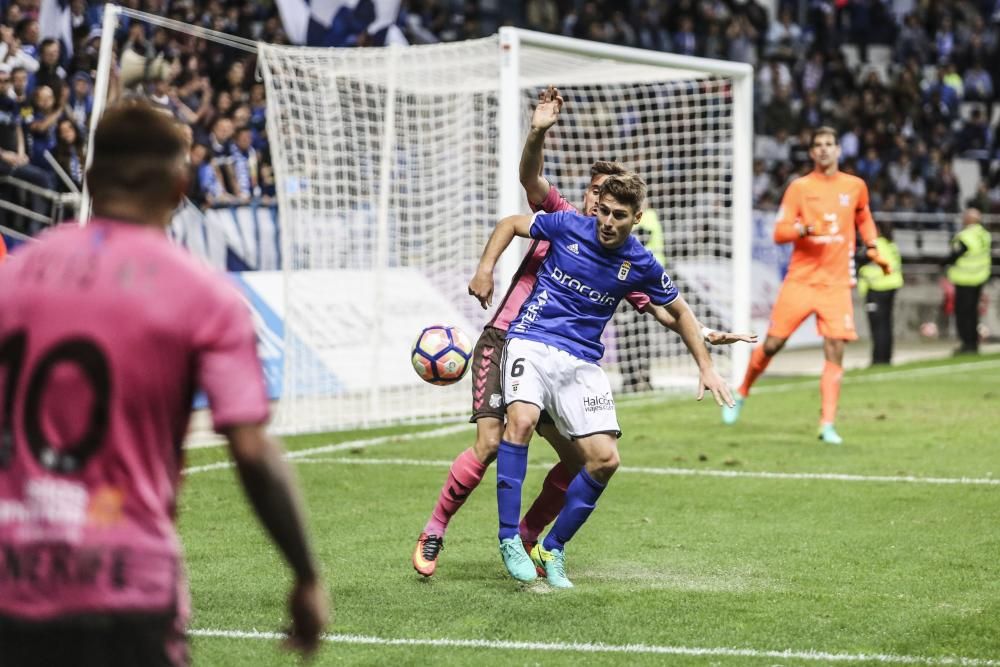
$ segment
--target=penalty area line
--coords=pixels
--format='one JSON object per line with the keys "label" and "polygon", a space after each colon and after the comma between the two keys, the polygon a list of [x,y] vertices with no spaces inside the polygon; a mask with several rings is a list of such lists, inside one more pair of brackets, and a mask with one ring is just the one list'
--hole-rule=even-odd
{"label": "penalty area line", "polygon": [[[702,476],[706,477],[833,481],[850,482],[927,484],[934,485],[967,485],[1000,486],[1000,479],[963,477],[957,478],[908,476],[842,474],[838,473],[783,473],[779,472],[724,470],[710,469],[705,470],[669,467],[648,467],[622,466],[618,468],[618,473],[678,476]],[[433,460],[393,458],[321,457],[304,457],[296,460],[300,463],[321,464],[421,466],[426,467],[449,467],[454,462],[449,460]],[[529,464],[529,468],[549,470],[552,464]]]}
{"label": "penalty area line", "polygon": [[[285,454],[286,459],[294,460],[318,454],[334,453],[339,451],[361,449],[385,444],[438,437],[448,435],[470,429],[469,423],[461,423],[415,433],[390,435],[354,440],[291,451]],[[214,463],[184,468],[183,475],[189,475],[216,470],[234,468],[234,463],[229,461],[222,461]]]}
{"label": "penalty area line", "polygon": [[[647,654],[749,658],[792,659],[830,663],[877,662],[887,664],[900,664],[938,666],[960,665],[967,667],[1000,667],[999,660],[951,656],[934,657],[886,654],[842,653],[808,650],[771,650],[746,648],[663,646],[639,644],[625,644],[538,642],[474,639],[445,639],[387,638],[359,635],[329,634],[322,638],[330,643],[403,647],[462,648],[517,651],[538,651],[622,654]],[[279,640],[286,636],[280,633],[269,632],[204,629],[192,629],[187,633],[193,637],[234,639]]]}

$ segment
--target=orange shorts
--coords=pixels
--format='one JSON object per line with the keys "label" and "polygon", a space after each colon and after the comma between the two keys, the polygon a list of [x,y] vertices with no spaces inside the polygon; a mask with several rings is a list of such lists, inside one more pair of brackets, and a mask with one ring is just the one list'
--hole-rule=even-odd
{"label": "orange shorts", "polygon": [[821,337],[846,340],[854,340],[858,338],[854,323],[851,289],[847,286],[827,287],[812,286],[793,282],[784,282],[772,310],[768,335],[783,338],[789,338],[808,316],[815,313],[817,318],[817,331]]}

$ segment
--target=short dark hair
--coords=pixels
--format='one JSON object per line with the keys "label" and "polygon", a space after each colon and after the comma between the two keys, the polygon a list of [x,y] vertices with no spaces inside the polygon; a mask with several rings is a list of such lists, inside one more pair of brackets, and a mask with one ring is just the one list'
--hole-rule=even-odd
{"label": "short dark hair", "polygon": [[611,176],[601,185],[599,196],[610,195],[620,203],[631,207],[634,212],[639,212],[646,198],[646,185],[643,179],[635,174],[626,173]]}
{"label": "short dark hair", "polygon": [[812,147],[819,136],[826,135],[832,135],[835,144],[839,144],[839,136],[837,130],[830,126],[821,126],[816,128],[811,131],[810,142],[810,147]]}
{"label": "short dark hair", "polygon": [[620,163],[616,161],[599,160],[594,162],[591,168],[591,180],[598,176],[603,175],[613,176],[624,175],[628,173],[627,169]]}
{"label": "short dark hair", "polygon": [[114,106],[105,113],[97,126],[92,147],[93,161],[87,173],[87,184],[95,198],[113,196],[140,198],[154,205],[170,204],[177,194],[171,190],[180,164],[186,160],[189,142],[175,119],[142,100],[132,99]]}

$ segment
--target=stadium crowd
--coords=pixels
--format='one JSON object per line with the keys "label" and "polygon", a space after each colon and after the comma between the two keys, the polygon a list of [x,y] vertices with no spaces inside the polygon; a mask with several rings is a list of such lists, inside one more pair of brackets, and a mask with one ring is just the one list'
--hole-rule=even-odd
{"label": "stadium crowd", "polygon": [[[398,24],[411,44],[477,38],[503,24],[630,46],[748,62],[756,66],[754,196],[757,208],[774,208],[789,179],[809,169],[808,129],[830,124],[842,131],[843,169],[866,179],[875,211],[957,212],[962,206],[953,158],[970,158],[980,162],[980,185],[972,203],[985,212],[1000,212],[1000,144],[996,140],[994,82],[1000,74],[1000,0],[797,0],[776,2],[775,20],[758,0],[679,0],[670,4],[653,0],[525,0],[489,14],[471,0],[402,0]],[[146,84],[148,97],[191,127],[191,200],[202,207],[270,199],[275,192],[265,127],[265,88],[254,76],[254,55],[126,18],[114,38],[117,63],[127,51],[152,59],[162,55],[166,64],[157,80]],[[72,46],[40,34],[40,0],[0,0],[0,175],[10,174],[43,187],[65,191],[80,187],[101,33],[102,3],[71,0]],[[275,4],[231,0],[125,0],[126,6],[228,33],[278,43],[288,42]],[[362,32],[346,37],[346,43],[364,45],[372,40]],[[33,198],[22,203],[37,209],[47,203]],[[112,80],[112,95],[120,92],[121,80]]]}

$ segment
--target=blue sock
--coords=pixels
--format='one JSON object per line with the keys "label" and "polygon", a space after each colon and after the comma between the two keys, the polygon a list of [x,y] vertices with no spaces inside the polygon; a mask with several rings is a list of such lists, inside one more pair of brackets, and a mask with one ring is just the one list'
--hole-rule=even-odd
{"label": "blue sock", "polygon": [[594,509],[598,499],[606,487],[592,478],[583,468],[567,487],[565,506],[558,516],[552,528],[543,541],[543,548],[548,551],[555,549],[564,550],[566,544],[586,521]]}
{"label": "blue sock", "polygon": [[528,447],[501,440],[496,461],[497,479],[497,499],[499,519],[499,540],[512,538],[518,535],[518,527],[520,515],[522,484],[526,475]]}

